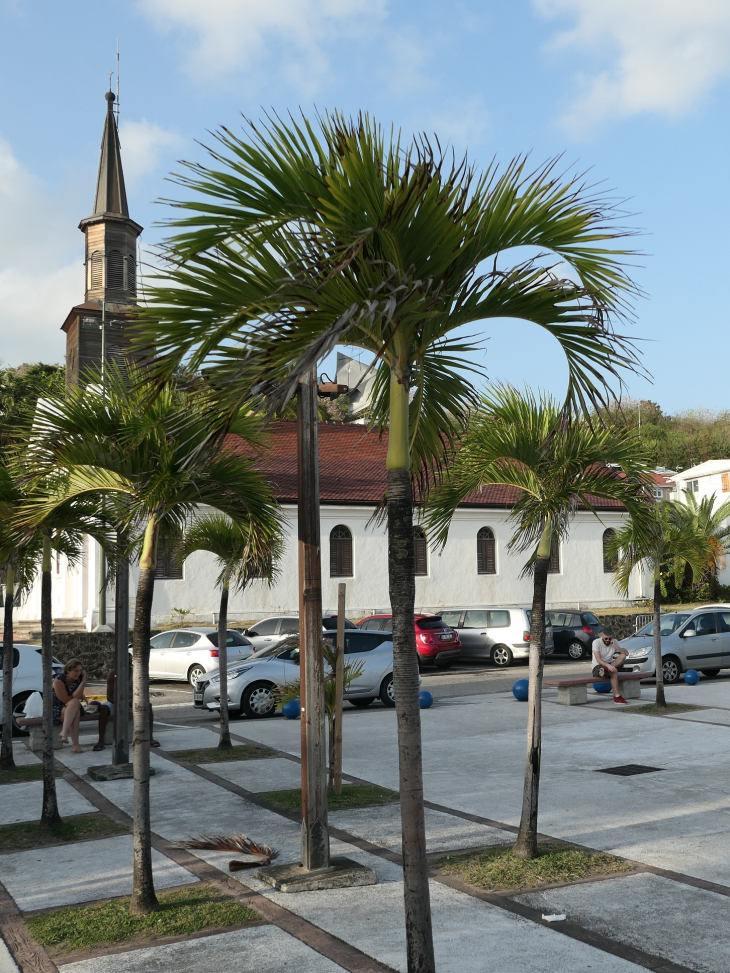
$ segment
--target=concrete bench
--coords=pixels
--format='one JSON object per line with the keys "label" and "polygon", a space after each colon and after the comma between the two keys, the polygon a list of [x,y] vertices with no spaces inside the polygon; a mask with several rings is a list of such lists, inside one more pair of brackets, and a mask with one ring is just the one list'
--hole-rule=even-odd
{"label": "concrete bench", "polygon": [[[544,685],[558,687],[558,702],[567,705],[573,705],[588,704],[587,687],[593,683],[605,681],[591,675],[586,677],[577,677],[545,679]],[[626,699],[636,699],[641,698],[640,680],[650,678],[646,673],[624,672],[618,671],[619,693]]]}
{"label": "concrete bench", "polygon": [[[19,726],[29,728],[29,736],[25,742],[29,749],[36,753],[42,753],[44,746],[43,717],[31,718],[19,717],[16,721]],[[53,723],[53,750],[62,749],[63,745],[60,737],[61,725]],[[83,713],[80,719],[81,723],[99,722],[99,712],[94,713]],[[113,720],[110,719],[106,729],[104,744],[111,744],[113,740]]]}

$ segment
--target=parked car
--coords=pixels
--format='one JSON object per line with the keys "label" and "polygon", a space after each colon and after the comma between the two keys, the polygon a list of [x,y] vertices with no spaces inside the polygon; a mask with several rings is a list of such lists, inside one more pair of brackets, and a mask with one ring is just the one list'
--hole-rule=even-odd
{"label": "parked car", "polygon": [[[243,630],[243,634],[252,643],[254,653],[280,643],[288,637],[299,633],[299,617],[295,614],[268,617],[258,622],[249,628]],[[323,620],[323,632],[336,630],[337,624],[337,615],[324,615]],[[351,629],[357,627],[349,620],[345,618],[345,627]]]}
{"label": "parked car", "polygon": [[[708,677],[715,677],[723,668],[730,668],[730,604],[705,606],[689,611],[667,613],[661,616],[660,625],[664,682],[670,684],[678,682],[683,672],[689,669],[696,669]],[[653,622],[621,642],[629,652],[623,670],[646,673],[648,677],[655,674],[656,668],[653,641]]]}
{"label": "parked car", "polygon": [[[192,685],[206,673],[218,668],[219,664],[218,632],[216,628],[192,627],[183,629],[169,630],[152,637],[150,641],[150,678],[174,681],[187,681]],[[251,641],[237,632],[229,630],[227,636],[228,664],[242,661],[250,656],[254,650]]]}
{"label": "parked car", "polygon": [[[531,609],[514,606],[502,607],[469,607],[444,609],[441,613],[442,620],[457,631],[461,644],[462,659],[489,661],[500,667],[508,667],[517,659],[526,659],[529,655]],[[552,628],[547,618],[546,631],[546,654],[551,654],[554,648]]]}
{"label": "parked car", "polygon": [[[438,615],[415,614],[416,644],[420,665],[434,665],[440,668],[447,668],[460,659],[462,654],[462,649],[458,634]],[[369,615],[357,624],[360,630],[392,632],[392,615],[388,614]]]}
{"label": "parked car", "polygon": [[554,643],[554,653],[559,654],[567,654],[571,659],[578,660],[591,656],[592,642],[603,632],[603,627],[596,616],[592,612],[547,611],[551,623]]}
{"label": "parked car", "polygon": [[[13,648],[13,697],[12,702],[13,724],[13,731],[15,735],[27,735],[29,731],[17,725],[17,718],[23,716],[25,703],[29,696],[36,691],[42,694],[43,689],[41,647],[36,645],[16,644]],[[0,699],[2,694],[3,678],[2,669],[4,649],[3,645],[0,641]],[[54,658],[53,663],[54,677],[60,675],[63,671],[63,663]],[[3,719],[2,709],[0,705],[0,725]]]}
{"label": "parked car", "polygon": [[[277,699],[276,687],[290,684],[299,679],[299,639],[294,635],[281,644],[262,650],[242,664],[228,668],[228,702],[231,715],[240,715],[250,718],[262,718],[274,715]],[[344,698],[357,707],[366,707],[379,698],[387,708],[396,705],[393,688],[393,648],[390,633],[362,632],[347,629],[345,639],[346,661],[362,661],[363,669],[362,674],[347,687]],[[220,709],[219,675],[215,673],[198,681],[193,691],[195,707],[215,710]],[[336,638],[335,633],[329,633],[324,637],[332,641]]]}

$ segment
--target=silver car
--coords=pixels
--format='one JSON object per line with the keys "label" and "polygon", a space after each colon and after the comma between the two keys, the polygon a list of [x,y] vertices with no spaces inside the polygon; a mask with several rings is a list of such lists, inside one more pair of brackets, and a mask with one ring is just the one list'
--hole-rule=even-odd
{"label": "silver car", "polygon": [[[241,665],[228,667],[228,700],[230,712],[252,718],[272,717],[276,708],[276,686],[285,686],[300,679],[298,638],[290,638],[284,643],[261,651]],[[390,633],[364,632],[347,629],[345,636],[346,662],[363,662],[363,670],[360,676],[346,687],[345,698],[355,706],[366,707],[379,698],[387,708],[395,705],[393,686],[393,647]],[[198,681],[193,694],[195,707],[216,710],[220,708],[219,674]],[[328,634],[325,638],[335,638],[334,633]]]}
{"label": "silver car", "polygon": [[[250,640],[253,646],[253,651],[257,653],[263,649],[279,644],[289,637],[299,635],[299,618],[297,614],[274,616],[260,620],[247,629],[243,629],[243,635]],[[337,615],[324,615],[323,620],[323,632],[336,630],[337,622]],[[345,628],[350,629],[357,628],[349,619],[345,619]]]}
{"label": "silver car", "polygon": [[[687,669],[698,670],[708,677],[716,676],[722,668],[730,668],[730,604],[706,606],[689,611],[667,613],[661,616],[660,625],[664,682],[668,684],[676,683]],[[656,668],[653,641],[653,622],[638,632],[621,642],[629,653],[623,668],[630,671],[647,673],[647,677],[655,674]]]}
{"label": "silver car", "polygon": [[[495,666],[508,667],[517,659],[529,658],[531,610],[516,606],[496,607],[470,607],[445,609],[439,613],[444,622],[457,631],[461,644],[461,657],[463,661],[470,660],[491,661]],[[552,626],[546,612],[546,624],[545,647],[546,655],[552,654],[554,648]]]}
{"label": "silver car", "polygon": [[[183,629],[166,631],[152,637],[150,641],[150,678],[174,681],[186,681],[193,685],[207,673],[218,669],[219,663],[218,628],[191,627]],[[249,657],[254,651],[252,643],[238,632],[229,630],[227,636],[228,664],[238,663]]]}

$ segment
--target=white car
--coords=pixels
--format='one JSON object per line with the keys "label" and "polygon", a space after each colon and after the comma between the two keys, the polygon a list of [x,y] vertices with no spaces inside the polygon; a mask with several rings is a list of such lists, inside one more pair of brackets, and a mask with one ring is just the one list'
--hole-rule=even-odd
{"label": "white car", "polygon": [[[41,647],[36,645],[16,644],[13,648],[13,697],[12,701],[13,713],[13,731],[15,735],[27,735],[29,731],[17,725],[17,718],[23,716],[26,699],[34,692],[42,693],[43,689]],[[4,649],[3,645],[0,641],[0,699],[3,685],[2,669]],[[58,660],[53,658],[54,676],[59,675],[63,670],[63,664]],[[0,705],[0,724],[2,724],[2,709]]]}
{"label": "white car", "polygon": [[[277,703],[276,688],[296,681],[300,678],[298,637],[291,637],[284,643],[263,650],[241,665],[228,668],[228,700],[231,714],[254,718],[273,716]],[[393,687],[393,646],[390,633],[364,632],[347,629],[345,635],[345,658],[347,662],[362,662],[362,673],[347,687],[344,698],[358,708],[366,707],[379,698],[386,707],[393,707],[395,703]],[[219,673],[199,681],[194,690],[194,703],[197,708],[220,709]],[[334,633],[329,633],[326,638],[335,638]]]}
{"label": "white car", "polygon": [[[490,661],[498,667],[509,667],[515,659],[529,658],[531,609],[515,606],[483,607],[445,608],[439,614],[445,623],[457,631],[461,644],[461,660],[475,660]],[[554,646],[551,622],[546,614],[545,654],[553,654]]]}
{"label": "white car", "polygon": [[[162,632],[150,639],[150,678],[188,682],[193,685],[207,673],[219,669],[218,628],[190,627]],[[228,664],[235,664],[249,657],[254,651],[251,641],[236,631],[229,630],[227,636]]]}

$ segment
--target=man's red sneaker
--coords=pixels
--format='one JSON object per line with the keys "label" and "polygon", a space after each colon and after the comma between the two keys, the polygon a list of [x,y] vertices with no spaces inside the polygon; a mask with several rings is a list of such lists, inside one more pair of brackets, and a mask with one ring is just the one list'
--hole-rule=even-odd
{"label": "man's red sneaker", "polygon": [[626,699],[622,697],[624,696],[619,695],[614,697],[614,703],[628,705]]}

